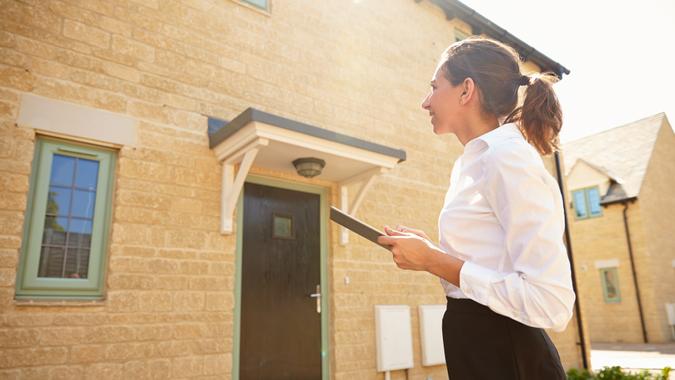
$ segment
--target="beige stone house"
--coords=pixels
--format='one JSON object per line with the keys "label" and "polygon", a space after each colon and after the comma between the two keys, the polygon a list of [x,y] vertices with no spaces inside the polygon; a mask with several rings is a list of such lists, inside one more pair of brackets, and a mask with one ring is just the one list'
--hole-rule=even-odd
{"label": "beige stone house", "polygon": [[675,304],[675,199],[672,195],[672,188],[675,184],[675,136],[665,114],[662,113],[565,144],[563,148],[566,163],[570,205],[569,211],[578,284],[580,289],[585,321],[588,325],[592,342],[663,342],[675,340],[672,326],[675,322],[668,319],[667,304]]}
{"label": "beige stone house", "polygon": [[[436,138],[420,105],[441,51],[453,41],[475,33],[494,36],[515,47],[526,58],[525,71],[555,71],[561,78],[568,70],[458,1],[388,1],[162,0],[2,1],[0,12],[0,378],[176,379],[181,378],[278,378],[381,379],[378,338],[375,307],[397,305],[403,333],[409,331],[409,361],[390,373],[392,378],[446,379],[445,365],[431,359],[435,351],[422,336],[424,306],[445,303],[439,280],[427,274],[397,270],[388,252],[359,237],[346,233],[328,220],[329,206],[335,206],[376,226],[400,222],[420,227],[436,237],[435,226],[453,162],[463,148],[453,137]],[[586,360],[582,323],[575,317],[564,332],[552,335],[566,367],[583,367]],[[309,179],[297,174],[293,161],[311,157],[297,166],[305,172],[325,164],[321,174]],[[556,175],[556,155],[543,159]]]}

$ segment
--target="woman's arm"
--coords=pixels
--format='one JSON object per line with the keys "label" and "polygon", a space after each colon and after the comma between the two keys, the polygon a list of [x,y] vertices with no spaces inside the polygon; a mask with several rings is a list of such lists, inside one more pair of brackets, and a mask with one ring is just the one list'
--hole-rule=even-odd
{"label": "woman's arm", "polygon": [[[563,330],[571,317],[575,297],[571,283],[571,271],[562,240],[564,225],[561,200],[556,187],[533,162],[527,150],[513,149],[493,158],[493,165],[487,165],[484,197],[492,207],[505,233],[506,252],[509,256],[514,271],[502,272],[458,259],[446,254],[426,240],[412,234],[394,233],[390,236],[380,238],[382,243],[391,245],[395,263],[403,269],[427,271],[459,287],[466,296],[489,307],[496,312],[530,326]],[[384,229],[389,234],[391,229]]]}
{"label": "woman's arm", "polygon": [[385,227],[385,232],[389,236],[382,236],[377,240],[382,244],[390,245],[394,261],[400,269],[404,269],[422,271],[427,271],[459,287],[459,275],[464,261],[446,254],[439,248],[433,245],[429,240],[424,238],[418,234],[411,232],[410,233],[402,232]]}

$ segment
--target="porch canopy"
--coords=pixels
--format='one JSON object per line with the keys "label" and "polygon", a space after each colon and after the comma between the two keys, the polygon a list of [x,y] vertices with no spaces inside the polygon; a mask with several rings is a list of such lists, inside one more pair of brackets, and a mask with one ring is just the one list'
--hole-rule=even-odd
{"label": "porch canopy", "polygon": [[[355,214],[365,194],[377,176],[387,171],[406,159],[406,152],[372,142],[352,137],[293,120],[254,109],[250,107],[229,122],[209,118],[209,142],[211,148],[222,165],[221,214],[221,233],[230,235],[233,231],[233,213],[247,174],[252,166],[295,174],[296,171],[292,163],[296,158],[313,157],[322,159],[327,163],[318,178],[337,183],[340,190],[340,209],[351,215]],[[347,231],[343,228],[340,240],[342,244],[347,242]],[[348,188],[353,185],[358,188],[350,199]]]}

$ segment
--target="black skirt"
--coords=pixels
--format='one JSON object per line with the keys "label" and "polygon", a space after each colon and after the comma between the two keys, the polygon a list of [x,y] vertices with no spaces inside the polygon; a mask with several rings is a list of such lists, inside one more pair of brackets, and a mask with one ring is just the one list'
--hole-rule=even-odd
{"label": "black skirt", "polygon": [[446,363],[450,380],[565,380],[566,376],[557,351],[551,340],[542,329],[527,326],[508,317],[495,313],[487,307],[469,299],[459,299],[447,298],[448,302],[442,325]]}

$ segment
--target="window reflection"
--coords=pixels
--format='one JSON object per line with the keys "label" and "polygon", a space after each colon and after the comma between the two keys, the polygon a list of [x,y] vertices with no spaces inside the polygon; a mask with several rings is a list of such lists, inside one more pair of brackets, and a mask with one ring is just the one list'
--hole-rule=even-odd
{"label": "window reflection", "polygon": [[43,236],[43,244],[52,245],[65,245],[66,238],[67,218],[63,217],[59,217],[47,216],[45,219],[45,224]]}
{"label": "window reflection", "polygon": [[49,188],[47,208],[46,215],[67,215],[70,208],[71,191],[66,188],[56,186],[52,186]]}
{"label": "window reflection", "polygon": [[606,271],[604,272],[606,285],[607,293],[607,298],[616,298],[617,294],[613,276],[611,271]]}
{"label": "window reflection", "polygon": [[50,184],[57,185],[71,186],[74,173],[75,158],[61,155],[55,154],[52,161],[52,168],[50,180]]}
{"label": "window reflection", "polygon": [[604,299],[606,303],[613,303],[620,302],[621,299],[620,294],[618,274],[617,268],[611,268],[601,269],[601,278],[603,289]]}
{"label": "window reflection", "polygon": [[77,172],[75,183],[75,186],[78,188],[90,190],[95,190],[98,176],[98,163],[97,161],[82,159],[78,159]]}
{"label": "window reflection", "polygon": [[590,210],[592,215],[597,215],[601,214],[600,198],[598,188],[588,189],[588,194],[590,206]]}
{"label": "window reflection", "polygon": [[62,277],[54,274],[62,273],[63,262],[65,254],[65,250],[63,246],[56,246],[52,247],[48,246],[43,246],[38,273],[40,277]]}
{"label": "window reflection", "polygon": [[72,216],[90,218],[94,217],[93,216],[95,196],[97,194],[93,191],[85,191],[75,190],[73,194],[73,199]]}
{"label": "window reflection", "polygon": [[583,189],[582,191],[575,191],[573,195],[574,197],[574,204],[577,218],[581,218],[586,217],[587,213],[586,208],[586,206]]}
{"label": "window reflection", "polygon": [[73,278],[87,278],[96,196],[96,185],[98,180],[99,162],[81,158],[54,154],[51,171],[39,268],[38,273],[40,277]]}

